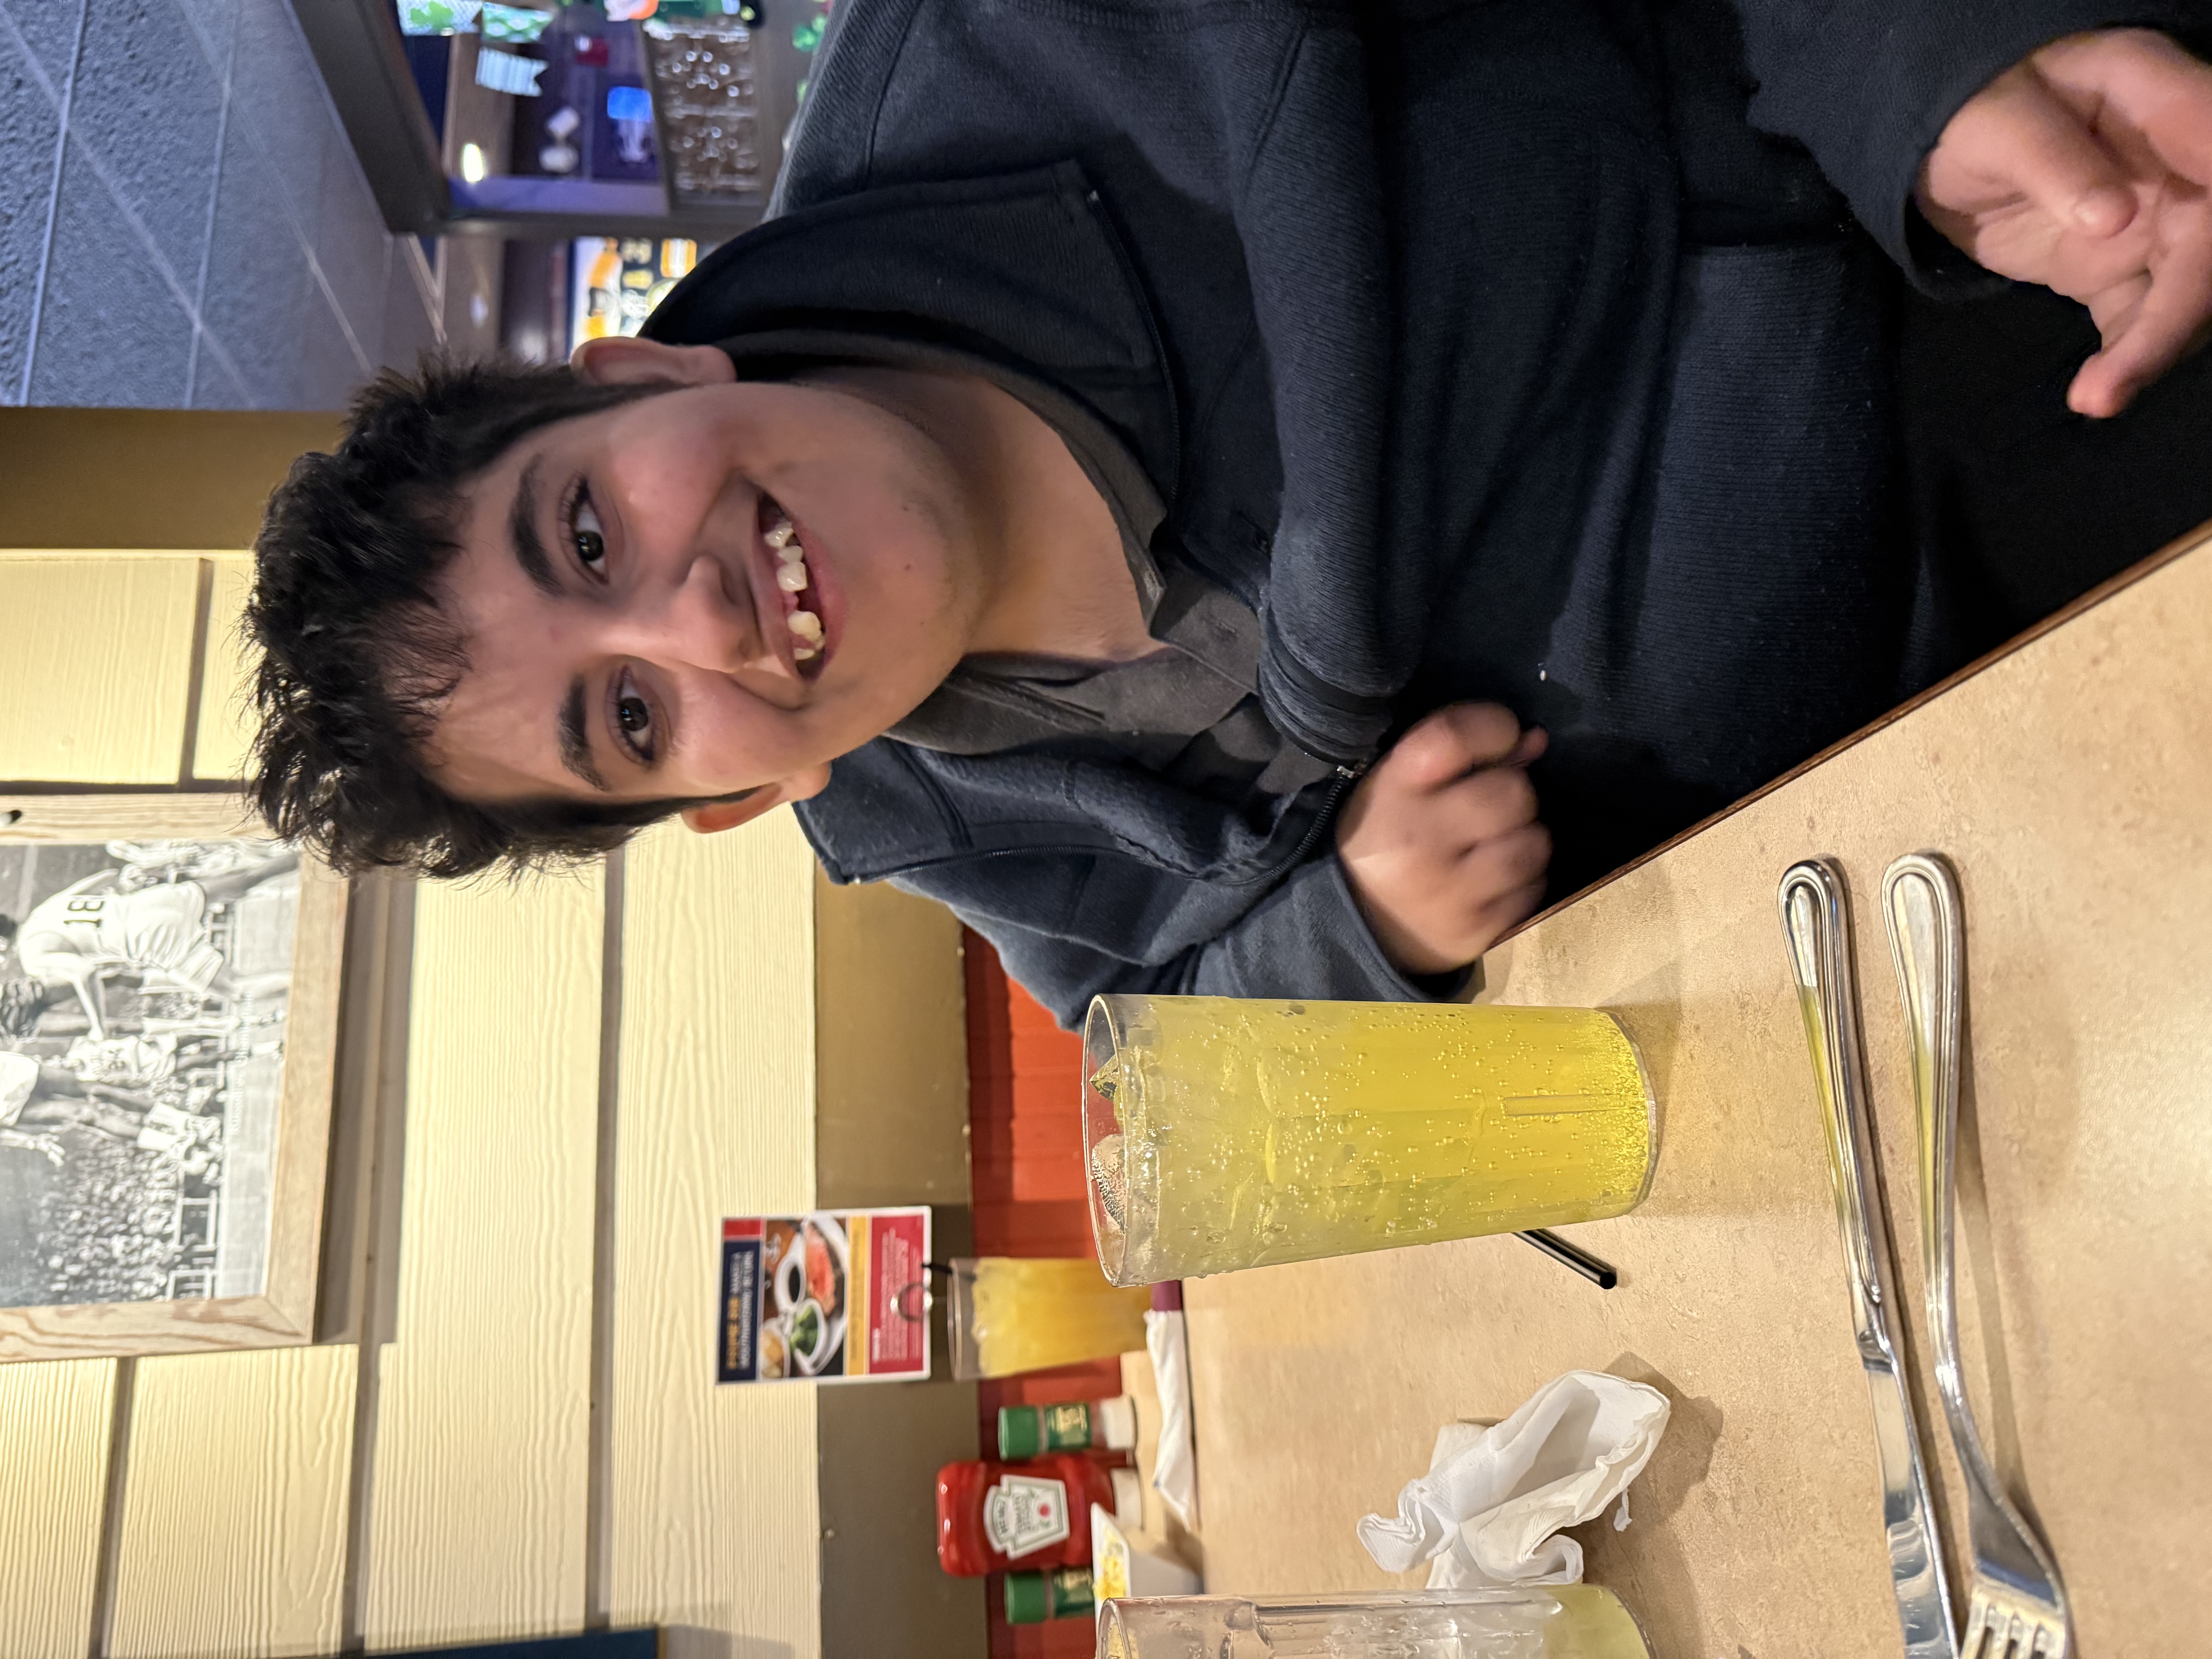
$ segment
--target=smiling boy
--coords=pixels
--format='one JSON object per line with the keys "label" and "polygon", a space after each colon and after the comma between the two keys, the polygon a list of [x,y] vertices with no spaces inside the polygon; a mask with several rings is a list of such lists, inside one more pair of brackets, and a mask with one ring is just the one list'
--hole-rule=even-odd
{"label": "smiling boy", "polygon": [[[336,456],[306,458],[271,505],[251,620],[264,659],[258,797],[275,823],[347,862],[459,874],[502,858],[586,854],[671,812],[717,830],[789,801],[835,879],[890,879],[951,902],[1064,1021],[1100,989],[1374,998],[1439,994],[1543,896],[1591,880],[1818,750],[2045,608],[2212,513],[2202,455],[2212,407],[2197,363],[2095,439],[2041,385],[2063,362],[2077,410],[2112,416],[2175,361],[2212,312],[2212,75],[2162,34],[2068,33],[2114,21],[2203,21],[2199,9],[2045,0],[1992,17],[1902,3],[1837,9],[1816,28],[1794,8],[1688,3],[985,10],[953,0],[848,0],[819,65],[772,220],[705,261],[633,340],[594,342],[567,372],[448,368],[371,391]],[[2089,362],[2032,295],[1949,314],[1900,295],[1898,265],[1928,289],[1990,288],[1994,270],[2086,301],[2105,339]],[[2060,519],[2030,499],[2087,456],[2101,500],[2021,583],[1990,554]],[[1902,465],[1898,433],[1952,426]]]}
{"label": "smiling boy", "polygon": [[827,369],[799,383],[734,384],[728,359],[710,347],[673,349],[611,338],[586,354],[595,378],[665,380],[672,389],[525,439],[469,487],[459,554],[441,580],[446,614],[471,643],[469,672],[447,699],[439,723],[440,781],[467,799],[586,789],[611,800],[758,793],[744,802],[697,809],[702,826],[811,795],[828,782],[829,762],[882,733],[921,703],[968,655],[1024,648],[1081,660],[1125,660],[1152,651],[1110,515],[1063,443],[1010,396],[973,377]]}

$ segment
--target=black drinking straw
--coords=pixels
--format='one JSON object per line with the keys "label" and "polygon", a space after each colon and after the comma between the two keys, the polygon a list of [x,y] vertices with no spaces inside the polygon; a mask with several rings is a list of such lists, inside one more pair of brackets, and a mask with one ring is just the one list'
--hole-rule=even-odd
{"label": "black drinking straw", "polygon": [[1553,1259],[1572,1269],[1605,1291],[1615,1288],[1620,1279],[1616,1268],[1545,1230],[1529,1230],[1516,1235]]}

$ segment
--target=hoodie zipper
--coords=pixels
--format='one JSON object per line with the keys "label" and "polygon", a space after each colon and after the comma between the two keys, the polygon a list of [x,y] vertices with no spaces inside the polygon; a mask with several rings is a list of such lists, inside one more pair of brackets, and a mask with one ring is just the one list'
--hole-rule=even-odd
{"label": "hoodie zipper", "polygon": [[1303,862],[1322,834],[1333,822],[1337,808],[1346,793],[1358,780],[1366,769],[1365,765],[1352,766],[1339,764],[1334,767],[1336,781],[1307,832],[1288,859],[1267,873],[1271,875],[1294,867]]}

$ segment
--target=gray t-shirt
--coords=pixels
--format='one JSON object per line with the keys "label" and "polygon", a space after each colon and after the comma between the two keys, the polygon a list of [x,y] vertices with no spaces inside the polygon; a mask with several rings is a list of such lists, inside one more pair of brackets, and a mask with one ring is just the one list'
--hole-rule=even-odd
{"label": "gray t-shirt", "polygon": [[1148,769],[1218,799],[1237,801],[1253,791],[1288,794],[1329,774],[1331,767],[1281,738],[1256,695],[1261,630],[1258,617],[1241,599],[1177,562],[1164,568],[1149,545],[1165,514],[1154,488],[1123,444],[1073,401],[990,362],[971,358],[961,364],[1019,398],[1057,431],[1112,510],[1147,628],[1160,648],[1133,661],[1107,664],[1012,653],[970,656],[887,736],[917,747],[977,756],[1070,736],[1099,739]]}
{"label": "gray t-shirt", "polygon": [[1134,552],[1152,573],[1151,581],[1139,577],[1139,593],[1153,592],[1146,623],[1161,648],[1131,661],[1106,665],[1036,656],[1004,654],[971,657],[889,735],[920,747],[960,754],[983,754],[1070,735],[1098,738],[1148,769],[1217,797],[1235,799],[1252,792],[1288,793],[1328,774],[1330,767],[1284,741],[1267,717],[1255,690],[1261,628],[1254,612],[1233,595],[1184,569],[1161,576],[1147,554]]}

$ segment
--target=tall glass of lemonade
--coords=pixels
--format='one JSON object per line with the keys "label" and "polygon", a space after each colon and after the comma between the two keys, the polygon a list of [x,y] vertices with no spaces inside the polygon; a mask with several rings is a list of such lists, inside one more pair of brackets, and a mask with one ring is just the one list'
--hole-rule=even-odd
{"label": "tall glass of lemonade", "polygon": [[1657,1112],[1637,1049],[1616,1018],[1601,1011],[1491,1006],[1365,1004],[1160,996],[1095,997],[1085,1026],[1085,1127],[1093,1224],[1103,1271],[1116,1285],[1137,1285],[1300,1260],[1602,1218],[1632,1208],[1648,1190],[1657,1138]]}

